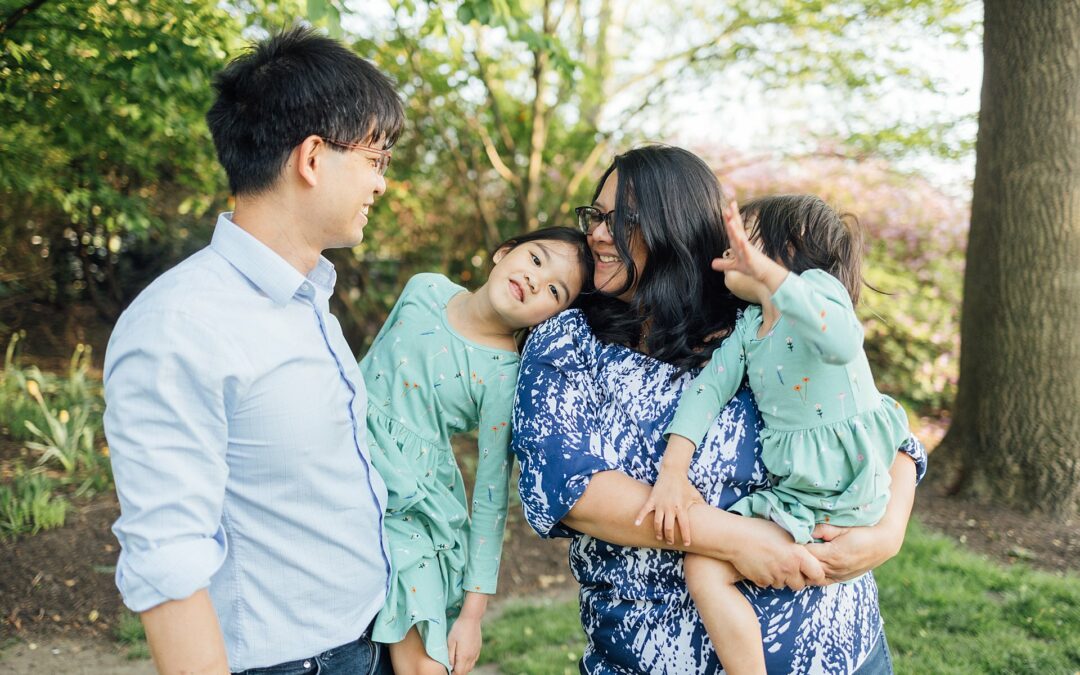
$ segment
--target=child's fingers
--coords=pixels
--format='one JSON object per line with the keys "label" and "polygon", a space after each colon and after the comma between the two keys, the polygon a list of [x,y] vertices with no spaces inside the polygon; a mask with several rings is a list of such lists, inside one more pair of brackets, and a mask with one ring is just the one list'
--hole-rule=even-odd
{"label": "child's fingers", "polygon": [[640,526],[643,521],[649,512],[653,511],[655,507],[653,500],[650,498],[638,513],[635,520],[635,526]]}
{"label": "child's fingers", "polygon": [[689,546],[691,542],[690,525],[688,515],[688,510],[684,509],[681,514],[681,518],[679,520],[679,526],[684,545]]}
{"label": "child's fingers", "polygon": [[665,536],[665,541],[670,545],[674,545],[674,532],[677,518],[675,510],[670,510],[667,514],[665,520],[664,532]]}
{"label": "child's fingers", "polygon": [[457,639],[451,639],[448,644],[449,662],[451,668],[455,668],[455,664],[457,648]]}

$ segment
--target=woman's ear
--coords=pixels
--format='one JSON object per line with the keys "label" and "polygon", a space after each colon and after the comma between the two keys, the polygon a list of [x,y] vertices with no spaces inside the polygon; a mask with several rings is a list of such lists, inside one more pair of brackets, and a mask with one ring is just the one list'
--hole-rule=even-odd
{"label": "woman's ear", "polygon": [[511,251],[513,247],[509,245],[504,245],[495,252],[492,259],[495,264],[497,264]]}

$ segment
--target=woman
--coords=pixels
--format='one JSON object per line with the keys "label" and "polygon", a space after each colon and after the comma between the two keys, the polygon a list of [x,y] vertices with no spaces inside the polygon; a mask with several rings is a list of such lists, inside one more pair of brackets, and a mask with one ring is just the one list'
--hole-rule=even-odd
{"label": "woman", "polygon": [[[600,181],[592,206],[577,210],[596,260],[595,287],[604,290],[581,309],[565,312],[537,328],[522,354],[512,442],[522,466],[520,488],[526,517],[541,536],[572,536],[570,565],[581,586],[581,617],[589,642],[580,666],[583,673],[714,673],[721,668],[685,586],[682,550],[730,561],[749,581],[741,586],[758,613],[770,672],[892,672],[872,575],[859,576],[896,554],[902,542],[917,479],[925,470],[925,452],[914,438],[905,443],[892,467],[892,493],[886,517],[875,527],[846,529],[820,525],[815,535],[830,542],[803,547],[772,522],[729,514],[722,510],[747,492],[767,485],[758,443],[759,417],[748,390],[741,390],[720,415],[696,455],[689,475],[705,501],[691,510],[694,540],[686,546],[669,531],[661,541],[654,536],[651,518],[635,527],[635,516],[646,500],[665,446],[661,435],[673,415],[680,394],[717,340],[732,328],[740,303],[724,289],[722,275],[710,271],[710,260],[726,248],[721,217],[723,197],[715,176],[698,157],[677,148],[655,146],[636,149],[617,157]],[[850,584],[820,584],[859,577]]]}

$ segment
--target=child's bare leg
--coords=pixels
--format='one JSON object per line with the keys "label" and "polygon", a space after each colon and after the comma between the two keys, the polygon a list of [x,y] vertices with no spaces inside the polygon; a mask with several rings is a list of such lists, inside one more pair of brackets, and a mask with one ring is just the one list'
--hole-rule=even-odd
{"label": "child's bare leg", "polygon": [[726,673],[730,675],[766,675],[763,641],[757,617],[750,603],[734,584],[742,578],[734,567],[728,562],[694,554],[687,554],[685,560],[685,574],[688,587]]}
{"label": "child's bare leg", "polygon": [[416,626],[412,626],[401,642],[395,643],[389,645],[392,666],[396,675],[447,675],[447,669],[440,663],[429,656],[426,651]]}

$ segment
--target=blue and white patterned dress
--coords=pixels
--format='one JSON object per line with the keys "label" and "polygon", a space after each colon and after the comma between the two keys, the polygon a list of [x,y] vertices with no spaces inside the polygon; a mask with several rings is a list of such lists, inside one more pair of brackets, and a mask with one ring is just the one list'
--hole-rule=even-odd
{"label": "blue and white patterned dress", "polygon": [[[539,326],[530,337],[522,357],[515,404],[512,445],[521,464],[520,491],[526,518],[542,537],[572,537],[570,567],[579,584],[582,625],[589,641],[581,664],[587,673],[716,673],[721,667],[685,585],[682,553],[617,546],[571,530],[560,523],[597,472],[615,469],[650,485],[655,481],[665,446],[662,433],[672,419],[682,390],[691,383],[693,372],[671,379],[677,368],[625,347],[602,343],[593,334],[580,310],[569,310]],[[770,673],[848,673],[856,669],[876,645],[882,630],[876,586],[871,573],[849,583],[800,591],[763,589],[744,582],[740,586],[758,613]],[[760,457],[760,419],[748,389],[743,387],[717,419],[691,464],[690,479],[708,502],[724,509],[749,492],[769,485]],[[912,437],[902,449],[915,459],[920,481],[926,466],[925,449]]]}

